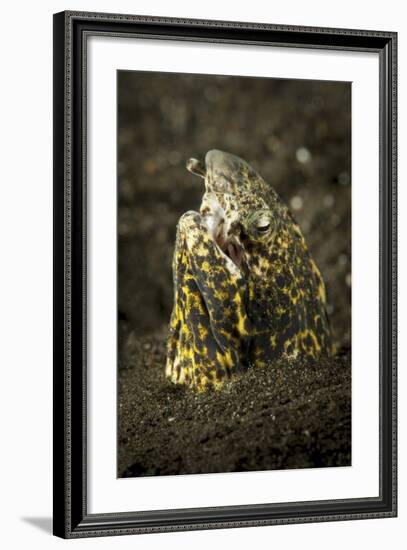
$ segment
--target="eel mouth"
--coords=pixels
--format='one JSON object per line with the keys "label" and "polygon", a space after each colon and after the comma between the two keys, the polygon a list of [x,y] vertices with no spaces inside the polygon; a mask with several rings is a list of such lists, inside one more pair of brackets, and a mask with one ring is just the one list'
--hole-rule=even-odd
{"label": "eel mouth", "polygon": [[222,253],[233,262],[242,274],[246,271],[246,256],[244,247],[240,239],[240,225],[238,215],[238,205],[233,194],[221,192],[206,191],[202,199],[200,210],[200,214],[208,229],[210,235]]}
{"label": "eel mouth", "polygon": [[240,242],[235,236],[225,241],[215,241],[220,249],[225,255],[231,259],[241,272],[243,271],[245,256],[244,249]]}
{"label": "eel mouth", "polygon": [[232,230],[231,223],[224,214],[223,209],[219,208],[216,210],[205,210],[203,214],[203,218],[214,241],[222,253],[230,259],[241,272],[243,272],[245,265],[245,250],[239,238]]}

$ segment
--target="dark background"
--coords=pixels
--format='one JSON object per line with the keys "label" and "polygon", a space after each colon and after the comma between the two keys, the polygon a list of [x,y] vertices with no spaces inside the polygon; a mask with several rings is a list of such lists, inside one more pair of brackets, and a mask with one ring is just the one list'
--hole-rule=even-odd
{"label": "dark background", "polygon": [[[350,464],[351,205],[351,85],[347,83],[295,80],[134,72],[119,71],[118,76],[118,251],[119,351],[119,411],[118,470],[120,475],[142,475],[336,465]],[[171,387],[164,378],[166,332],[172,306],[173,292],[171,266],[177,220],[186,210],[198,209],[204,189],[203,180],[186,172],[185,163],[190,156],[203,159],[206,151],[215,148],[237,154],[249,162],[275,189],[290,207],[302,229],[311,252],[326,282],[332,328],[339,354],[324,364],[288,367],[272,365],[267,373],[251,373],[231,389],[206,396],[196,396],[191,390]],[[232,417],[241,407],[250,391],[255,391],[255,400],[248,418],[248,432]],[[272,406],[285,422],[265,421],[263,412]],[[305,390],[312,398],[301,404]],[[255,440],[264,441],[256,451]],[[229,449],[227,461],[221,449]],[[199,438],[203,431],[206,435],[202,444]],[[257,436],[252,426],[259,424]]]}

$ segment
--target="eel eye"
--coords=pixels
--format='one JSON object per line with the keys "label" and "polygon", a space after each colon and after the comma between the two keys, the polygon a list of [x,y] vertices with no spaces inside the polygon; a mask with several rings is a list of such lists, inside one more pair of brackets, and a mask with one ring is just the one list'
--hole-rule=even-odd
{"label": "eel eye", "polygon": [[259,234],[263,235],[269,232],[271,227],[271,224],[269,223],[266,224],[258,226],[257,227],[256,229]]}
{"label": "eel eye", "polygon": [[254,212],[248,217],[243,225],[245,226],[249,234],[255,239],[261,239],[267,236],[274,230],[275,226],[274,220],[270,209],[265,209],[258,210]]}

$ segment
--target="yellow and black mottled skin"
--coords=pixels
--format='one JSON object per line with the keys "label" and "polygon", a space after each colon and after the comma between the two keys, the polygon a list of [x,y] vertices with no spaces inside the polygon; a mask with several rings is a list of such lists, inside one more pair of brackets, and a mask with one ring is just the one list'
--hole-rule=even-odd
{"label": "yellow and black mottled skin", "polygon": [[200,391],[219,385],[251,366],[258,367],[282,357],[308,356],[315,359],[321,354],[332,354],[332,344],[326,308],[325,286],[319,270],[311,257],[300,229],[285,205],[273,189],[245,161],[231,154],[213,150],[207,153],[204,164],[194,159],[187,162],[187,169],[204,178],[206,188],[199,213],[192,211],[183,214],[178,224],[173,265],[174,287],[174,303],[168,340],[166,374],[172,382],[186,384]]}

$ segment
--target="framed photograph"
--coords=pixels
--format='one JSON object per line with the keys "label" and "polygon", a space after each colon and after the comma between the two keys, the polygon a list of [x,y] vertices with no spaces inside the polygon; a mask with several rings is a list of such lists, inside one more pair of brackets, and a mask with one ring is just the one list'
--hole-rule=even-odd
{"label": "framed photograph", "polygon": [[391,517],[397,514],[396,335],[396,33],[76,12],[54,14],[54,534],[64,538]]}

